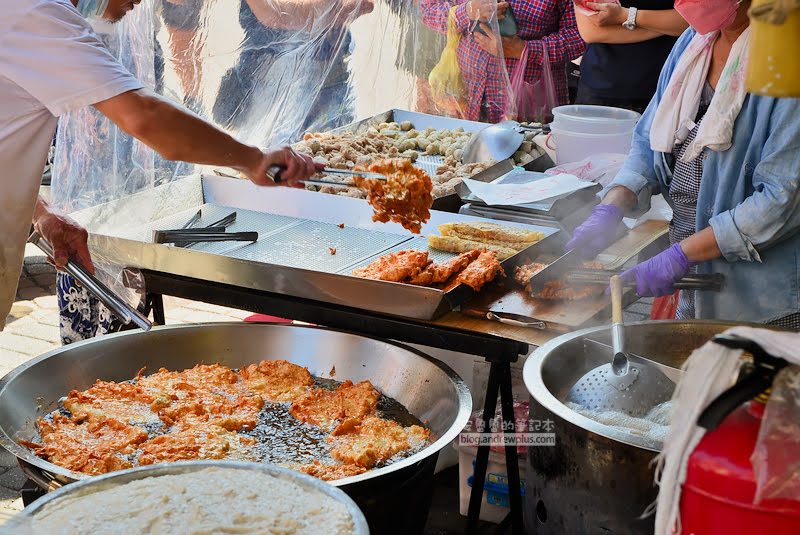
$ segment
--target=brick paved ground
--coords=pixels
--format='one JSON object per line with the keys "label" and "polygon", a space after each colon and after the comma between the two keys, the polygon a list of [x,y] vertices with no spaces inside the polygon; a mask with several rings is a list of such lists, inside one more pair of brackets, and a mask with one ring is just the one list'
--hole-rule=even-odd
{"label": "brick paved ground", "polygon": [[[4,331],[0,333],[0,377],[32,358],[60,346],[57,302],[55,294],[55,270],[34,246],[29,244],[15,302]],[[239,321],[252,313],[183,299],[166,297],[164,301],[167,324]],[[13,455],[0,446],[0,514],[23,509],[19,496],[19,490],[24,483],[24,476]],[[628,307],[625,314],[625,321],[638,321],[649,318],[650,300],[642,300]]]}

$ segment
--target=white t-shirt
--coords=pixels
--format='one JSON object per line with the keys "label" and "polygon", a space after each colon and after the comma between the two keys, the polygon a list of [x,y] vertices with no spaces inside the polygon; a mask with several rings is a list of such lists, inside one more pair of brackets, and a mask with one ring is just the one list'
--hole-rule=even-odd
{"label": "white t-shirt", "polygon": [[28,234],[45,160],[56,128],[58,116],[72,110],[97,103],[125,92],[144,87],[104,47],[87,22],[68,0],[0,0],[0,230],[0,330],[4,326],[6,317],[13,303],[21,270],[25,242]]}

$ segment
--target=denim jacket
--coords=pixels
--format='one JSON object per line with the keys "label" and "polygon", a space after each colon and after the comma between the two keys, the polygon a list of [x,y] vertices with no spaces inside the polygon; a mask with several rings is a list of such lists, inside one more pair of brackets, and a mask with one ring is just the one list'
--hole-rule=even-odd
{"label": "denim jacket", "polygon": [[[724,257],[700,264],[698,273],[722,273],[728,280],[722,292],[697,292],[696,310],[699,318],[767,322],[800,310],[798,267],[800,260],[800,163],[800,99],[778,99],[747,94],[742,108],[735,122],[731,148],[721,153],[706,149],[697,207],[696,231],[711,226]],[[650,146],[650,129],[656,110],[681,55],[695,34],[690,28],[678,40],[662,70],[656,93],[635,129],[631,150],[620,172],[606,191],[614,186],[625,186],[636,194],[638,201],[632,215],[639,215],[649,208],[651,195],[662,193],[669,203],[672,155],[653,151]]]}

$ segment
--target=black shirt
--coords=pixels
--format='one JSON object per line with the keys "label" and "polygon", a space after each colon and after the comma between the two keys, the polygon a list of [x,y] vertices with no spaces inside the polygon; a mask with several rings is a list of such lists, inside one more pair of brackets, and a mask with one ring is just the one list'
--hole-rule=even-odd
{"label": "black shirt", "polygon": [[[625,44],[613,44],[595,43],[587,44],[585,53],[581,61],[581,91],[592,96],[605,99],[634,100],[649,101],[655,92],[659,75],[664,63],[677,39],[670,36],[663,36],[637,43]],[[645,0],[641,1],[621,1],[623,7],[635,7],[641,10],[664,10],[673,9],[674,5],[672,1],[662,0]]]}

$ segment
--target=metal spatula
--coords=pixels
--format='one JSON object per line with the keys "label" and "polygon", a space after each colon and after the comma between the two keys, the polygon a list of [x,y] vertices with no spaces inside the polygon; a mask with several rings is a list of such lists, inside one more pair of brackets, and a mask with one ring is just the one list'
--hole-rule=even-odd
{"label": "metal spatula", "polygon": [[509,158],[518,150],[524,139],[524,133],[529,131],[538,133],[549,132],[549,125],[535,126],[522,125],[515,121],[505,121],[487,127],[475,134],[465,146],[462,158],[463,164],[482,162],[493,158],[499,161]]}
{"label": "metal spatula", "polygon": [[625,349],[626,340],[622,312],[622,279],[615,275],[611,280],[612,312],[612,343],[613,353],[611,363],[595,368],[583,376],[572,388],[565,399],[593,410],[608,410],[620,412],[636,417],[644,417],[653,407],[671,399],[676,385],[660,370],[643,362],[633,363],[628,359]]}

